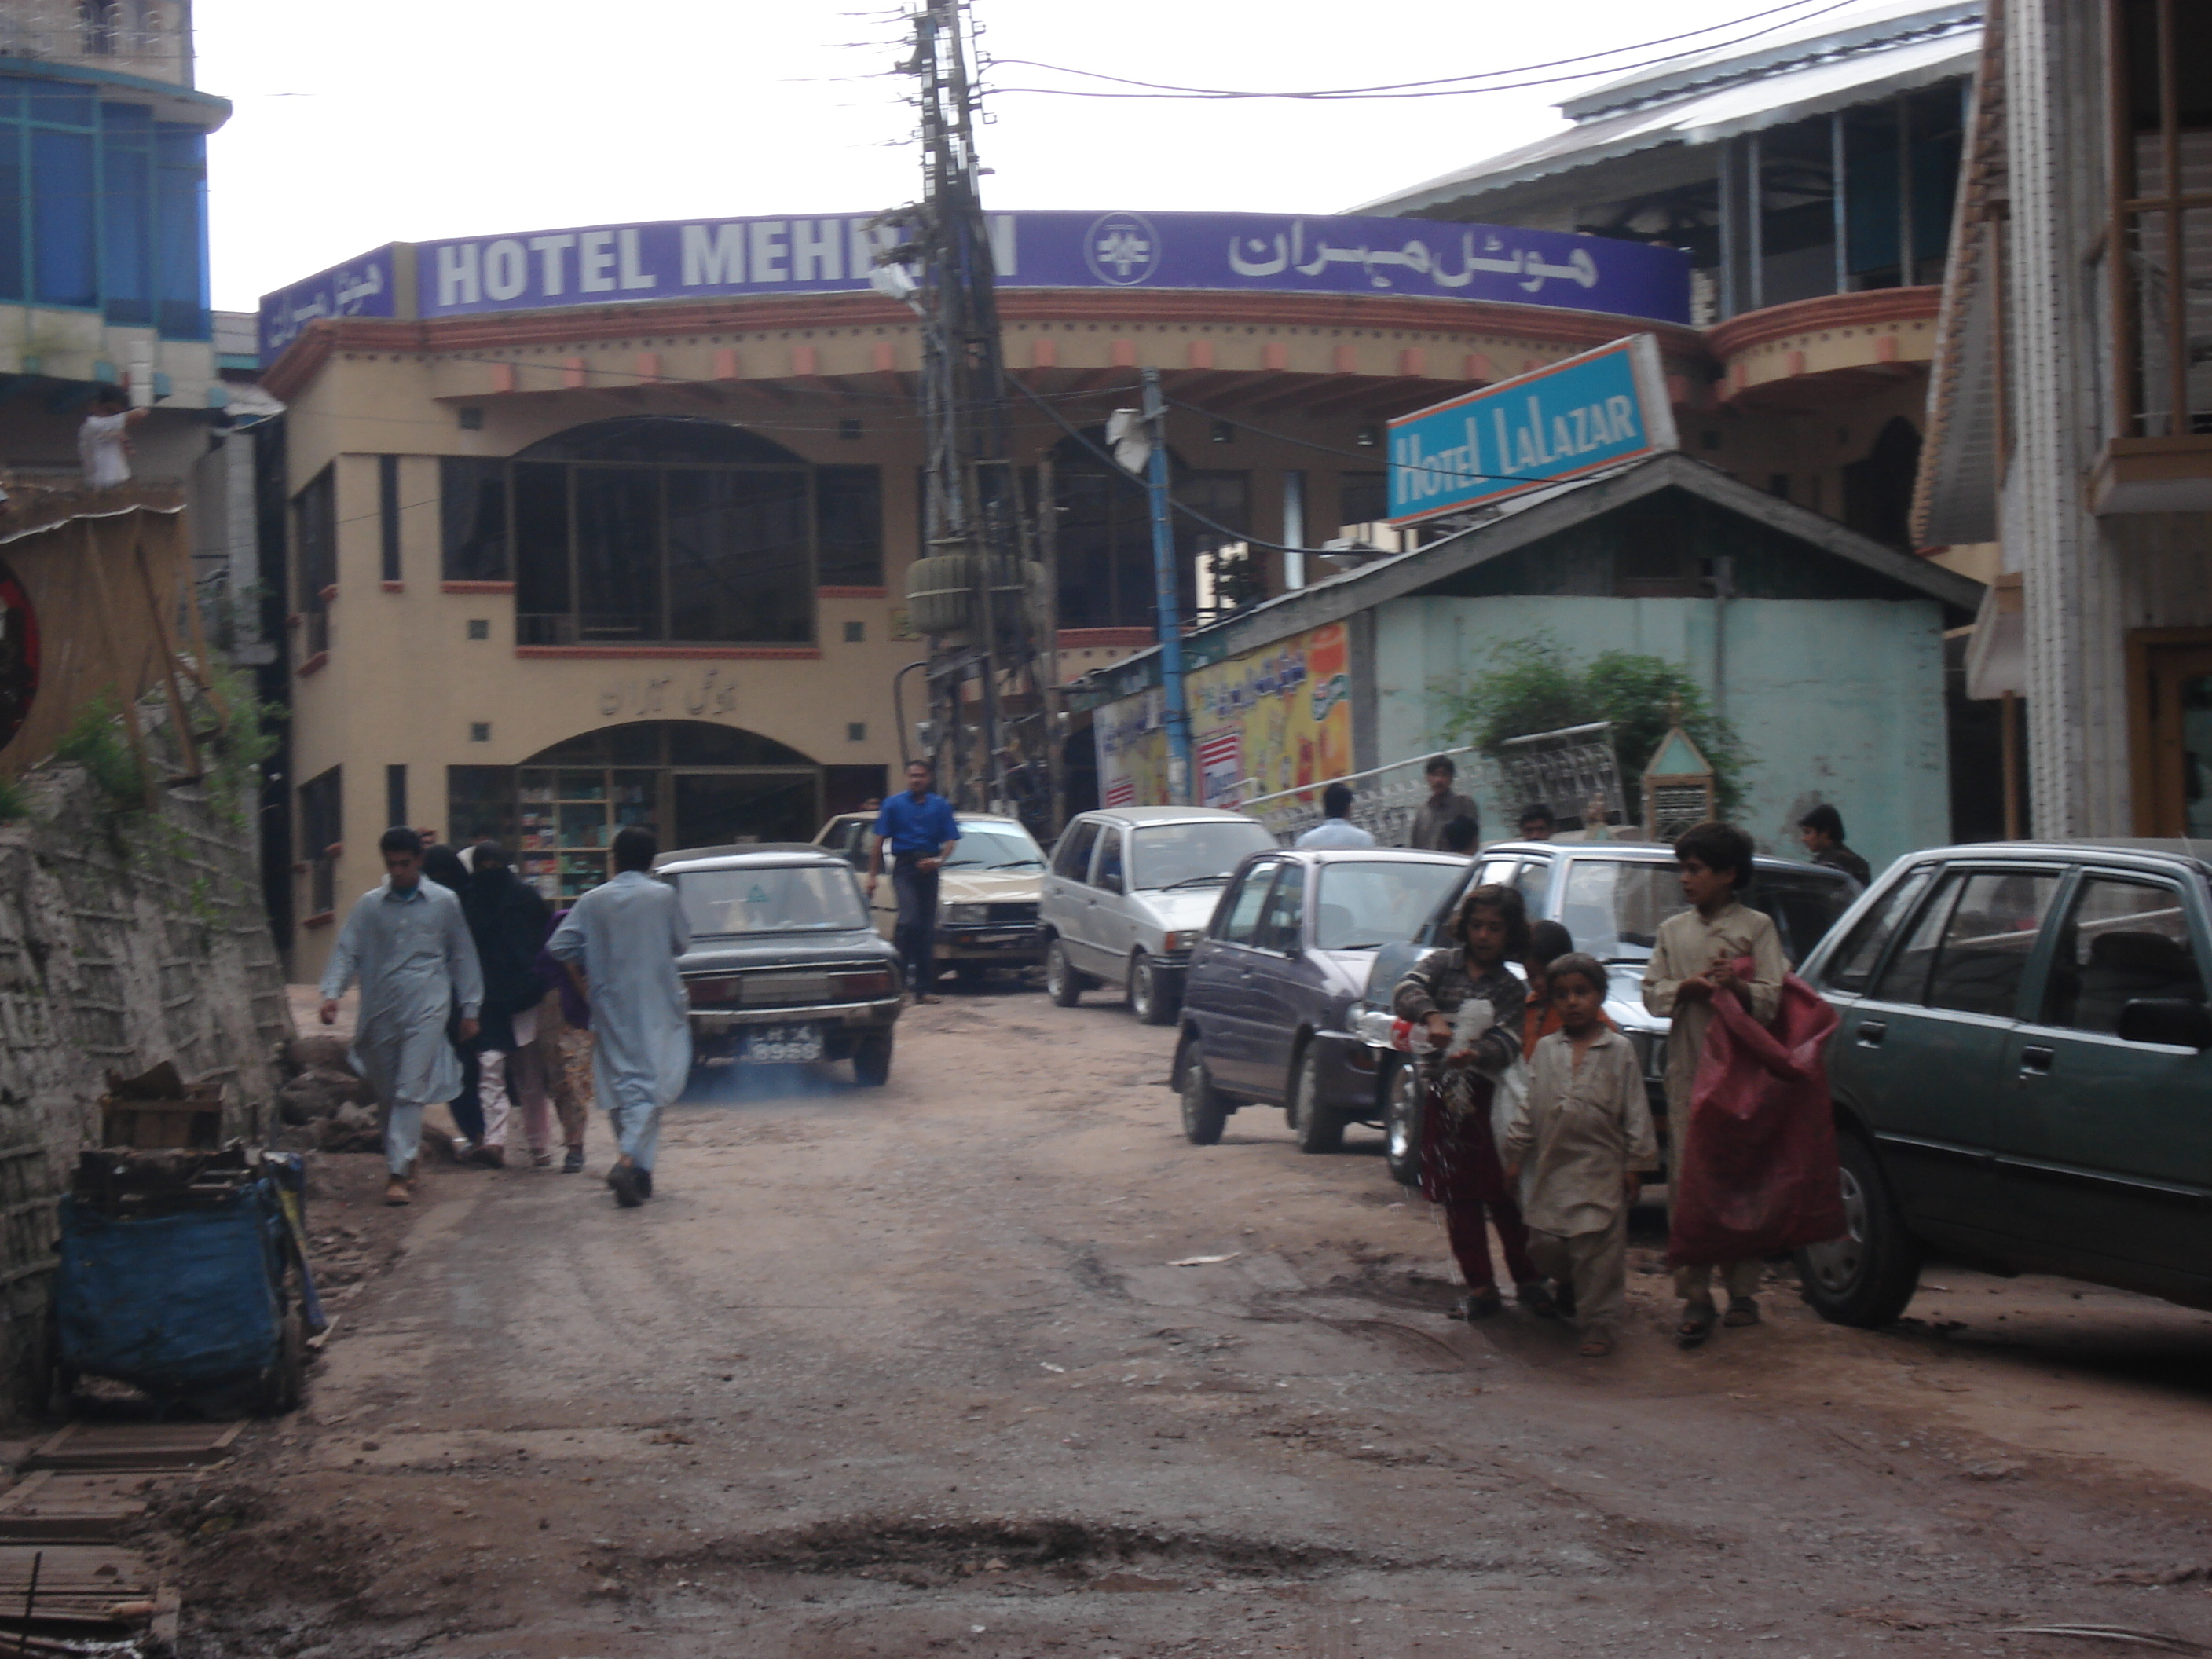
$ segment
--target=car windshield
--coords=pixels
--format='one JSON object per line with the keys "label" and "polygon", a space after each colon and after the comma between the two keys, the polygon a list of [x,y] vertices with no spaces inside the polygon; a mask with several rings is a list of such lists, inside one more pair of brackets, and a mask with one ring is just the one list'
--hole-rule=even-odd
{"label": "car windshield", "polygon": [[1045,861],[1042,850],[1027,831],[1014,824],[964,823],[960,825],[961,836],[945,868],[984,870],[1042,868]]}
{"label": "car windshield", "polygon": [[858,930],[869,925],[854,878],[848,868],[811,865],[688,872],[676,878],[688,923],[695,937]]}
{"label": "car windshield", "polygon": [[1133,887],[1151,890],[1224,881],[1248,854],[1275,846],[1274,836],[1255,820],[1215,819],[1207,821],[1146,825],[1134,830]]}
{"label": "car windshield", "polygon": [[1464,863],[1346,860],[1328,862],[1320,870],[1315,916],[1315,945],[1318,949],[1337,951],[1368,949],[1413,939],[1466,872]]}
{"label": "car windshield", "polygon": [[[1577,949],[1607,961],[1644,962],[1650,957],[1661,921],[1688,908],[1680,893],[1678,866],[1672,862],[1577,858],[1569,866],[1559,915]],[[1759,869],[1744,902],[1773,917],[1787,957],[1794,966],[1856,896],[1851,884],[1823,872]]]}

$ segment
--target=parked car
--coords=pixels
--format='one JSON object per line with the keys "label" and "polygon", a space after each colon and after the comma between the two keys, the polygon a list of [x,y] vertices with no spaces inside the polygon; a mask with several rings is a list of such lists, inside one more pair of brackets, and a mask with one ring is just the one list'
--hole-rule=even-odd
{"label": "parked car", "polygon": [[[1659,843],[1499,842],[1482,850],[1417,937],[1377,951],[1365,988],[1342,1038],[1326,1036],[1325,1044],[1346,1043],[1340,1067],[1367,1080],[1372,1091],[1357,1109],[1345,1108],[1356,1121],[1380,1122],[1386,1132],[1388,1164],[1395,1178],[1409,1186],[1419,1179],[1421,1096],[1417,1069],[1391,1045],[1391,997],[1397,981],[1424,951],[1449,943],[1450,924],[1466,890],[1479,884],[1509,884],[1522,892],[1530,920],[1552,919],[1565,926],[1577,948],[1607,963],[1610,981],[1604,1011],[1637,1050],[1655,1115],[1664,1124],[1667,1019],[1645,1011],[1640,983],[1661,921],[1686,908],[1680,893],[1677,863],[1670,848]],[[1793,963],[1802,960],[1859,894],[1858,885],[1839,870],[1761,856],[1745,901],[1774,916],[1785,954]]]}
{"label": "parked car", "polygon": [[690,929],[692,946],[678,964],[690,1000],[695,1064],[789,1064],[850,1060],[859,1083],[880,1087],[889,1077],[903,987],[897,952],[873,930],[859,881],[845,861],[812,844],[766,843],[673,853],[656,860],[656,874],[676,888]]}
{"label": "parked car", "polygon": [[1139,806],[1085,812],[1071,822],[1058,842],[1042,886],[1041,917],[1045,934],[1047,992],[1061,1006],[1075,1006],[1084,988],[1102,984],[1127,987],[1130,1009],[1146,1024],[1166,1024],[1176,1018],[1191,951],[1231,876],[1248,854],[1275,846],[1274,837],[1261,823],[1241,813],[1213,808]]}
{"label": "parked car", "polygon": [[[975,990],[993,967],[1031,968],[1043,959],[1046,945],[1038,924],[1040,885],[1046,865],[1042,850],[1021,822],[1009,817],[957,814],[961,839],[940,873],[935,950],[939,963],[951,966],[961,990]],[[842,857],[857,872],[868,870],[874,813],[853,813],[833,817],[817,833],[816,844]],[[888,857],[872,904],[875,926],[885,939],[893,937],[897,918],[897,902]]]}
{"label": "parked car", "polygon": [[1375,951],[1387,943],[1412,937],[1465,878],[1468,861],[1455,854],[1397,849],[1275,849],[1246,860],[1221,893],[1214,914],[1190,956],[1170,1084],[1180,1091],[1184,1133],[1196,1145],[1218,1142],[1229,1114],[1249,1103],[1281,1104],[1302,1148],[1314,1152],[1336,1149],[1346,1122],[1373,1098],[1373,1074],[1348,1072],[1346,1015],[1366,984]]}
{"label": "parked car", "polygon": [[2045,1271],[2212,1309],[2212,1013],[2208,1013],[2206,963],[2212,958],[2212,842],[2118,841],[2094,843],[2008,843],[1939,848],[1904,859],[1888,871],[1806,963],[1803,971],[1842,1017],[1828,1052],[1849,1237],[1801,1254],[1805,1296],[1820,1314],[1836,1322],[1873,1327],[1898,1317],[1915,1292],[1923,1249],[1936,1248],[2000,1271]]}

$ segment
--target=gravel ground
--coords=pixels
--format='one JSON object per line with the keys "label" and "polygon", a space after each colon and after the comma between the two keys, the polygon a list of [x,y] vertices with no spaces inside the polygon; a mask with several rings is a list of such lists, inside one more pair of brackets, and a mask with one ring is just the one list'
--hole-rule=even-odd
{"label": "gravel ground", "polygon": [[888,1089],[786,1072],[712,1075],[672,1115],[653,1203],[622,1212],[601,1185],[607,1139],[595,1123],[590,1175],[434,1169],[410,1211],[377,1207],[378,1159],[321,1159],[309,1221],[355,1276],[300,1414],[248,1431],[238,1458],[167,1511],[191,1656],[1040,1656],[1850,1655],[2118,1653],[2106,1642],[2006,1633],[2003,1627],[2091,1622],[2212,1643],[2212,1317],[2112,1291],[1935,1267],[1907,1322],[1882,1334],[1823,1326],[1778,1278],[1763,1324],[1682,1355],[1669,1343],[1657,1212],[1639,1212],[1629,1335],[1611,1360],[1579,1360],[1566,1330],[1510,1312],[1469,1329],[1443,1316],[1455,1291],[1437,1220],[1389,1181],[1371,1133],[1334,1157],[1301,1157],[1275,1112],[1248,1108],[1217,1148],[1184,1144],[1165,1080],[1172,1033],[1139,1026],[1110,995],[1067,1012],[1012,989],[911,1012]]}

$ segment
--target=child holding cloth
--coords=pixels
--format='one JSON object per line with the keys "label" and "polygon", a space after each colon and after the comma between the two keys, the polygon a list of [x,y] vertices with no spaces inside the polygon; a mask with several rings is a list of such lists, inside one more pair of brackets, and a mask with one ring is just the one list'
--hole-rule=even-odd
{"label": "child holding cloth", "polygon": [[1530,1257],[1555,1282],[1558,1309],[1577,1317],[1583,1357],[1601,1358],[1613,1352],[1625,1306],[1626,1220],[1644,1172],[1658,1168],[1656,1137],[1635,1050],[1603,1015],[1607,976],[1602,964],[1583,953],[1568,953],[1548,963],[1549,991],[1560,1028],[1536,1043],[1528,1091],[1505,1131],[1500,1151],[1510,1182],[1521,1180]]}
{"label": "child holding cloth", "polygon": [[[1494,1080],[1521,1058],[1526,989],[1504,963],[1528,956],[1528,928],[1522,895],[1513,888],[1488,884],[1471,889],[1459,908],[1453,930],[1460,943],[1425,953],[1400,981],[1392,999],[1396,1017],[1424,1030],[1432,1049],[1446,1050],[1440,1074],[1432,1072],[1422,1144],[1422,1192],[1444,1209],[1448,1237],[1470,1292],[1452,1310],[1454,1317],[1479,1320],[1499,1312],[1503,1303],[1491,1266],[1487,1227],[1494,1223],[1520,1302],[1531,1311],[1549,1317],[1557,1309],[1526,1249],[1527,1231],[1498,1161],[1492,1121]],[[1485,1027],[1463,1045],[1455,1030],[1478,1024]],[[1487,1020],[1468,1021],[1465,1014],[1485,1010]]]}

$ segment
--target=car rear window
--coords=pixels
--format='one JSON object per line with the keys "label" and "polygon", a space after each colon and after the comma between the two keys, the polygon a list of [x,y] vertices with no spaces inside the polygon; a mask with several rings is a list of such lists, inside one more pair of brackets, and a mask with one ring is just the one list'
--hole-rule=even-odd
{"label": "car rear window", "polygon": [[2116,1033],[2120,1014],[2129,1001],[2141,1000],[2206,1000],[2203,976],[2194,951],[2181,893],[2161,883],[2094,873],[2083,879],[2061,933],[2045,995],[2045,1024],[2106,1034]]}
{"label": "car rear window", "polygon": [[678,878],[678,890],[691,933],[697,936],[859,930],[867,927],[866,912],[853,872],[841,866],[809,865],[686,872]]}

